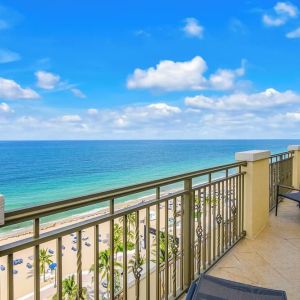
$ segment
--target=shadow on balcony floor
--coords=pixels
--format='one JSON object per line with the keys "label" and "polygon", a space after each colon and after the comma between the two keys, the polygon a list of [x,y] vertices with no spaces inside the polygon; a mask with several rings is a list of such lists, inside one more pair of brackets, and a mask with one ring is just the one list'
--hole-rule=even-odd
{"label": "shadow on balcony floor", "polygon": [[289,299],[300,299],[300,210],[294,202],[286,200],[280,204],[279,209],[278,217],[275,217],[275,209],[271,212],[268,226],[260,234],[255,240],[242,239],[226,256],[209,271],[210,275],[236,281],[264,287],[285,290]]}

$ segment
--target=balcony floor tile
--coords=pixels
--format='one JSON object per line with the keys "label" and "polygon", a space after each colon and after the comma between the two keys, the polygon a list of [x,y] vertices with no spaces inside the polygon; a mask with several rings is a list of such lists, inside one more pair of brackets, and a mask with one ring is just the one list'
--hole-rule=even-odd
{"label": "balcony floor tile", "polygon": [[209,271],[210,275],[240,282],[269,288],[285,290],[289,299],[300,299],[300,229],[300,210],[294,202],[286,200],[280,204],[279,208],[278,217],[275,217],[275,211],[271,211],[269,222],[266,228],[261,232],[255,240],[243,239]]}

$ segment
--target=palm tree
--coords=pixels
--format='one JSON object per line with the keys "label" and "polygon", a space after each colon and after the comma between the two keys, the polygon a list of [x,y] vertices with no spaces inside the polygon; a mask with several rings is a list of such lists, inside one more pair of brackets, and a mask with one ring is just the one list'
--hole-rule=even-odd
{"label": "palm tree", "polygon": [[[101,280],[103,280],[105,278],[106,278],[107,286],[107,290],[109,289],[110,275],[110,249],[105,249],[107,250],[100,251],[99,254],[99,271],[101,276]],[[115,269],[114,271],[115,277],[116,282],[120,276],[120,271],[116,268],[122,268],[122,264],[116,261],[114,261],[114,265]],[[95,268],[94,264],[93,264],[90,269],[90,272],[94,272],[94,268]],[[115,284],[115,287],[117,287],[117,284]]]}
{"label": "palm tree", "polygon": [[142,267],[145,262],[145,257],[143,256],[138,255],[138,257],[135,253],[129,261],[129,266],[131,269],[134,275],[136,281],[135,286],[136,299],[139,299],[140,293],[140,289],[139,282],[143,268],[144,267]]}
{"label": "palm tree", "polygon": [[[133,212],[127,215],[127,228],[128,233],[129,233],[133,232],[131,230],[131,226],[134,226],[136,223],[136,213]],[[123,223],[124,219],[125,218],[121,218],[121,223]]]}
{"label": "palm tree", "polygon": [[[159,232],[159,268],[163,267],[165,263],[166,257],[169,261],[171,259],[172,255],[172,250],[170,246],[172,242],[172,239],[169,235],[168,242],[168,249],[166,249],[166,237],[164,232]],[[151,260],[154,262],[156,262],[156,244],[157,234],[156,236],[153,244],[154,248],[152,252],[152,254],[155,258]],[[164,278],[161,278],[161,283],[162,297],[164,297],[165,289]]]}
{"label": "palm tree", "polygon": [[[166,249],[166,240],[165,233],[163,232],[159,232],[159,264],[162,265],[164,264],[166,259],[167,253],[168,252],[168,259],[170,259],[172,255],[170,247],[168,247],[168,251],[167,252]],[[157,236],[156,234],[155,239],[153,244],[154,248],[152,252],[152,253],[155,258],[151,261],[156,262],[156,242]],[[170,246],[171,239],[169,235],[169,243],[168,243]]]}
{"label": "palm tree", "polygon": [[[81,295],[79,295],[79,292],[77,284],[75,280],[75,276],[73,275],[66,278],[62,281],[62,294],[63,300],[72,300],[83,299],[87,299],[87,292],[86,288],[83,288],[81,292]],[[57,294],[51,299],[53,300],[57,300],[58,298]]]}
{"label": "palm tree", "polygon": [[43,275],[44,283],[46,280],[45,276],[46,272],[46,265],[50,266],[49,265],[54,262],[51,259],[52,255],[48,253],[48,249],[40,249],[39,255],[40,265],[40,272],[44,274]]}
{"label": "palm tree", "polygon": [[63,280],[62,285],[62,291],[64,298],[71,299],[75,299],[77,295],[78,291],[77,285],[75,280],[75,276],[73,275]]}

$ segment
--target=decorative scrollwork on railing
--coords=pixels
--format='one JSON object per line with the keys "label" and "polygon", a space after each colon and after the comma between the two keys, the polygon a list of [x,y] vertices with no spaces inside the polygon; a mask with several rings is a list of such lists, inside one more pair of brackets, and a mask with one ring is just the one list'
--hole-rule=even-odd
{"label": "decorative scrollwork on railing", "polygon": [[233,215],[233,237],[235,237],[237,232],[237,209],[235,205],[234,204],[231,208],[231,211]]}
{"label": "decorative scrollwork on railing", "polygon": [[139,263],[138,261],[135,261],[132,267],[133,274],[135,279],[138,280],[140,280],[141,274],[143,269]]}

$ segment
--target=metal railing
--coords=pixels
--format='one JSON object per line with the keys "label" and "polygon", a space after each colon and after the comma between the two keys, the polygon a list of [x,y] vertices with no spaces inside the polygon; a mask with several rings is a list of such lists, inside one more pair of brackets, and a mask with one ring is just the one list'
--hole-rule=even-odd
{"label": "metal railing", "polygon": [[269,185],[270,191],[269,195],[270,195],[269,207],[270,211],[275,207],[276,203],[276,193],[278,184],[284,184],[282,185],[292,186],[293,166],[293,151],[288,151],[290,152],[286,152],[275,154],[270,156],[269,163],[269,178],[270,182]]}
{"label": "metal railing", "polygon": [[[27,221],[33,221],[32,236],[17,240],[0,246],[0,257],[6,257],[5,269],[7,285],[5,297],[10,300],[17,299],[14,271],[15,258],[28,249],[33,249],[33,284],[30,288],[35,300],[44,299],[41,281],[42,263],[41,250],[55,244],[52,257],[56,264],[56,277],[54,282],[56,299],[64,299],[64,291],[63,287],[65,278],[64,262],[75,255],[74,277],[76,289],[76,299],[84,299],[87,292],[92,299],[177,299],[185,292],[193,279],[209,268],[221,257],[240,239],[245,235],[243,228],[244,194],[244,174],[243,167],[247,162],[239,162],[184,174],[94,194],[12,211],[5,212],[5,227]],[[108,210],[104,213],[53,229],[42,230],[41,218],[47,216],[91,205],[104,203],[109,200]],[[153,192],[154,196],[120,209],[117,203],[119,198],[142,192]],[[89,229],[92,234],[89,244],[93,249],[92,266],[85,266],[85,234]],[[88,268],[92,277],[89,285],[84,284],[83,275]],[[68,251],[64,245],[70,238],[73,239],[74,249]],[[169,192],[162,192],[167,186],[177,184],[176,189]],[[107,242],[98,239],[104,235],[107,227]]]}

